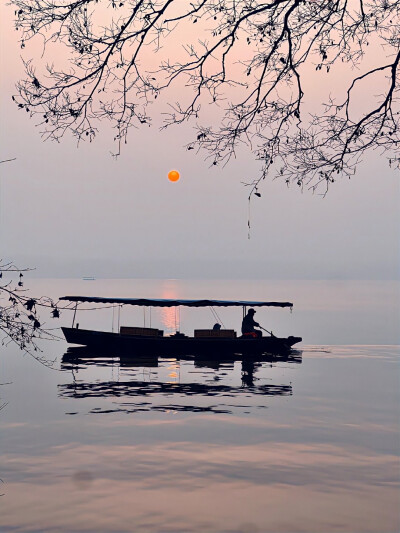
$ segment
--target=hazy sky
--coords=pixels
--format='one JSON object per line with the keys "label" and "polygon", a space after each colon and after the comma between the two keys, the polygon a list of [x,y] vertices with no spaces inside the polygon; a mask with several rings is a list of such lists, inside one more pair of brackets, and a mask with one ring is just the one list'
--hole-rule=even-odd
{"label": "hazy sky", "polygon": [[[78,149],[75,141],[67,136],[61,144],[42,141],[38,129],[25,111],[18,111],[11,101],[15,83],[22,72],[17,34],[12,27],[13,8],[1,5],[1,159],[16,157],[16,161],[0,166],[0,256],[37,269],[37,275],[45,277],[199,277],[317,279],[345,278],[394,279],[399,277],[399,173],[389,169],[386,160],[375,155],[363,162],[353,180],[339,180],[325,198],[306,192],[302,194],[293,186],[289,189],[281,182],[266,182],[261,190],[262,198],[255,198],[251,205],[252,239],[247,239],[248,192],[241,182],[257,172],[258,166],[250,153],[244,153],[224,169],[210,168],[200,155],[185,151],[183,145],[191,139],[191,130],[175,128],[161,133],[154,127],[131,131],[128,143],[117,161],[110,156],[112,147],[110,131],[106,128],[93,144],[82,144]],[[166,175],[173,167],[181,171],[181,180],[170,184]]]}

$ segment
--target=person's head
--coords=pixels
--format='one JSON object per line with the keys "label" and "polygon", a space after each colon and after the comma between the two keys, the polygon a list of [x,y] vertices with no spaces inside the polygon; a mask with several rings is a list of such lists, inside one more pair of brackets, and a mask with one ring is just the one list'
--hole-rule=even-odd
{"label": "person's head", "polygon": [[257,312],[255,310],[251,308],[250,310],[249,308],[248,314],[252,316]]}
{"label": "person's head", "polygon": [[213,330],[219,330],[221,329],[221,325],[219,323],[215,323],[213,327]]}

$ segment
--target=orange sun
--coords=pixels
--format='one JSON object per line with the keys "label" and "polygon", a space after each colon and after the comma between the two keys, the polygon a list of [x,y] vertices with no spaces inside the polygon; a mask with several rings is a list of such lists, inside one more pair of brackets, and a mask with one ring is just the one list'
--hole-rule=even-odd
{"label": "orange sun", "polygon": [[179,180],[180,179],[180,175],[178,171],[174,170],[171,170],[168,174],[168,178],[171,182],[175,182]]}

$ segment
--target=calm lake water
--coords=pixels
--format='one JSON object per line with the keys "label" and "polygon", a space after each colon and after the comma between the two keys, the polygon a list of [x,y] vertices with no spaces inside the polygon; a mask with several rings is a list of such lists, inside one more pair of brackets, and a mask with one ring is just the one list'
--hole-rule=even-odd
{"label": "calm lake water", "polygon": [[[11,346],[1,348],[0,409],[0,532],[129,532],[148,533],[199,532],[222,533],[301,532],[392,533],[400,531],[400,491],[399,284],[394,282],[310,282],[138,280],[33,280],[28,283],[33,295],[45,294],[56,297],[69,294],[136,297],[288,300],[294,303],[293,314],[286,309],[258,310],[256,319],[279,336],[298,335],[304,337],[298,351],[287,357],[277,357],[250,365],[239,361],[210,362],[171,358],[124,364],[117,359],[70,361],[65,341],[42,343],[43,355],[53,365],[49,369]],[[211,327],[216,320],[209,310],[170,309],[147,311],[133,308],[121,311],[120,325],[151,325],[170,333],[176,328],[190,335],[195,327]],[[118,312],[109,308],[97,312],[79,311],[77,319],[81,327],[118,328]],[[240,329],[241,309],[216,309],[226,327]],[[72,311],[63,311],[59,322],[44,317],[49,327],[71,324]]]}

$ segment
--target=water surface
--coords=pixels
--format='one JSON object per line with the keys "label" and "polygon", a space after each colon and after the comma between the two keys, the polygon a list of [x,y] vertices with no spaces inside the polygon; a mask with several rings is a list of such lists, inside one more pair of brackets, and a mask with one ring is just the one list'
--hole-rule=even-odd
{"label": "water surface", "polygon": [[[10,346],[2,348],[0,360],[1,379],[0,394],[0,475],[1,479],[0,530],[7,532],[231,532],[396,532],[400,530],[399,507],[399,346],[392,345],[311,344],[322,332],[318,332],[289,357],[276,357],[250,363],[169,358],[122,362],[118,359],[73,359],[64,341],[44,345],[44,356],[55,363],[49,369]],[[274,327],[282,334],[302,334],[304,316],[313,315],[315,328],[329,321],[325,313],[346,314],[360,335],[366,323],[374,324],[372,309],[361,315],[362,326],[355,324],[361,300],[333,311],[326,302],[316,307],[317,295],[308,293],[309,309],[305,310],[306,288],[297,287],[294,314],[279,309]],[[185,284],[167,282],[178,291],[177,297],[197,297],[206,287],[193,284],[191,296]],[[195,318],[181,311],[176,318],[187,332],[197,323]],[[340,320],[330,325],[329,336],[335,328],[339,340],[349,334]],[[122,281],[115,280],[101,286],[103,296],[122,286]],[[108,308],[101,319],[82,318],[102,328],[112,315]],[[151,316],[168,330],[168,319],[175,325],[175,316]],[[151,298],[159,287],[143,282],[141,289]],[[233,298],[233,290],[223,285],[216,298]],[[366,293],[358,286],[359,296],[365,303],[378,288]],[[224,320],[236,327],[237,316],[224,313]],[[385,330],[388,340],[396,333],[390,321]],[[95,291],[97,282],[86,282],[85,291]],[[47,288],[58,293],[60,280]],[[236,298],[245,297],[243,285]],[[209,324],[209,315],[199,319]],[[267,310],[264,321],[273,316]],[[377,301],[378,312],[385,306]],[[62,320],[72,318],[64,312]],[[255,298],[256,290],[246,298]]]}

